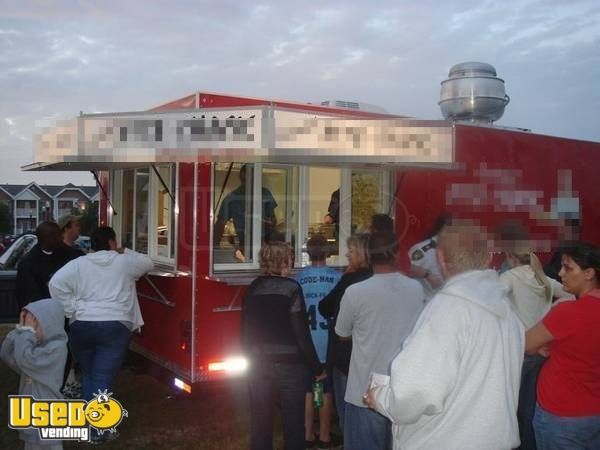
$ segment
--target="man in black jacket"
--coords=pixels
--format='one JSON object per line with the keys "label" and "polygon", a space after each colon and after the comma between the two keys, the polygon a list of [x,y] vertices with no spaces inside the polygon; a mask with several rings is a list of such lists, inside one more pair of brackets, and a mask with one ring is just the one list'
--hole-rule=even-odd
{"label": "man in black jacket", "polygon": [[61,230],[56,223],[48,221],[40,224],[36,230],[38,242],[24,257],[17,267],[16,292],[18,304],[21,308],[31,302],[43,299],[50,298],[48,283],[53,274],[68,262],[80,256],[80,252],[65,245],[62,240]]}
{"label": "man in black jacket", "polygon": [[[48,221],[41,223],[36,229],[37,243],[24,257],[17,266],[16,292],[17,301],[21,309],[30,302],[51,298],[48,287],[48,283],[54,274],[67,263],[83,254],[81,250],[70,247],[64,243],[60,226],[54,222]],[[65,372],[61,389],[63,391],[71,366],[73,355],[69,352],[65,368]],[[68,331],[68,322],[65,318],[65,331]],[[75,394],[73,398],[81,398]]]}

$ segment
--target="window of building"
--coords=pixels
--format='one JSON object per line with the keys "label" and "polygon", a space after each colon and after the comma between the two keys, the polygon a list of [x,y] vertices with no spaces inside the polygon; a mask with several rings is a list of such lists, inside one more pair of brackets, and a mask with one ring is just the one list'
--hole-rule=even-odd
{"label": "window of building", "polygon": [[175,204],[176,184],[175,165],[156,165],[156,171],[153,170],[152,177],[152,200],[154,207],[155,214],[153,216],[154,227],[152,229],[153,250],[152,254],[155,258],[168,261],[174,259],[175,255]]}
{"label": "window of building", "polygon": [[294,248],[296,244],[297,228],[297,215],[299,199],[298,194],[298,171],[296,167],[279,165],[262,165],[262,177],[263,201],[262,208],[263,224],[261,233],[261,242],[272,240],[280,240],[291,243]]}
{"label": "window of building", "polygon": [[351,209],[351,233],[368,233],[372,215],[380,213],[387,213],[390,199],[388,198],[389,186],[389,176],[386,172],[377,171],[353,170],[351,174],[351,196],[352,200]]}
{"label": "window of building", "polygon": [[134,250],[143,253],[148,253],[148,216],[149,214],[148,205],[150,185],[150,173],[149,168],[144,168],[135,170],[135,188],[134,193],[135,197],[134,206],[134,234],[133,238],[134,242]]}
{"label": "window of building", "polygon": [[150,167],[113,171],[112,176],[111,201],[116,214],[112,214],[110,219],[121,245],[141,253],[146,253],[158,263],[173,264],[175,260],[176,222],[176,164],[171,164],[155,166],[156,172]]}
{"label": "window of building", "polygon": [[340,207],[344,199],[340,196],[342,180],[342,169],[334,168],[311,167],[306,169],[306,177],[304,202],[306,213],[306,220],[302,227],[305,231],[303,233],[301,266],[306,266],[309,262],[308,255],[305,250],[306,242],[313,233],[320,233],[324,235],[330,244],[331,252],[326,264],[335,266],[340,264],[340,231],[343,220],[343,211]]}
{"label": "window of building", "polygon": [[318,167],[266,164],[216,163],[213,168],[213,267],[215,271],[258,269],[258,254],[261,244],[268,240],[285,240],[293,245],[295,253],[295,267],[302,267],[309,263],[306,247],[307,240],[314,233],[323,233],[331,244],[331,252],[326,264],[333,266],[342,266],[346,264],[346,240],[352,233],[367,232],[373,213],[388,213],[390,202],[390,173],[385,171],[361,170],[346,168]]}
{"label": "window of building", "polygon": [[252,264],[256,257],[253,243],[260,240],[260,236],[254,236],[254,211],[260,208],[260,200],[256,206],[253,197],[255,179],[253,165],[249,164],[244,165],[235,163],[219,163],[214,165],[214,185],[213,194],[214,216],[213,241],[213,262],[225,269],[231,264]]}
{"label": "window of building", "polygon": [[[284,240],[295,245],[297,224],[296,213],[298,202],[297,188],[298,184],[298,170],[290,166],[228,163],[219,163],[214,166],[214,185],[213,194],[214,216],[213,239],[213,261],[216,270],[227,270],[254,269],[258,268],[258,253],[262,242],[274,240]],[[260,191],[260,195],[252,195]]]}

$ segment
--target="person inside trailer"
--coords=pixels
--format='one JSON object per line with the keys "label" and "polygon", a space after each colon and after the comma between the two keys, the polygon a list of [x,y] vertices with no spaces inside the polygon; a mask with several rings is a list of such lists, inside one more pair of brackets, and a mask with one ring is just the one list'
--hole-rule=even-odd
{"label": "person inside trailer", "polygon": [[330,201],[327,214],[324,216],[323,223],[328,224],[338,224],[339,215],[340,193],[340,188],[334,191],[331,195]]}
{"label": "person inside trailer", "polygon": [[335,225],[334,236],[335,242],[337,243],[339,239],[339,228],[340,230],[339,221],[340,197],[340,190],[339,188],[333,191],[331,195],[327,214],[323,218],[323,223],[326,225]]}
{"label": "person inside trailer", "polygon": [[[220,205],[214,230],[214,245],[218,247],[224,234],[226,223],[231,220],[235,228],[238,243],[235,248],[235,258],[241,262],[246,262],[246,256],[250,250],[251,240],[246,234],[250,231],[250,227],[246,227],[246,221],[251,219],[251,215],[247,215],[246,211],[252,211],[252,187],[247,188],[247,165],[243,165],[239,171],[240,185],[226,196],[223,200]],[[262,187],[262,238],[264,242],[269,242],[275,230],[276,223],[275,210],[277,203],[269,189]]]}

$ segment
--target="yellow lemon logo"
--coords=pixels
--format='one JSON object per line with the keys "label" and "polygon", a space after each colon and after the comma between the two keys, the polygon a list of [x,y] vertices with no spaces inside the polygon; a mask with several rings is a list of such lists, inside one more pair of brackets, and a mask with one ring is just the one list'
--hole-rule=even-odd
{"label": "yellow lemon logo", "polygon": [[85,415],[90,425],[99,430],[115,429],[118,424],[122,421],[122,418],[127,416],[127,412],[118,401],[110,397],[110,394],[104,393],[95,394],[96,398],[88,403],[85,409]]}

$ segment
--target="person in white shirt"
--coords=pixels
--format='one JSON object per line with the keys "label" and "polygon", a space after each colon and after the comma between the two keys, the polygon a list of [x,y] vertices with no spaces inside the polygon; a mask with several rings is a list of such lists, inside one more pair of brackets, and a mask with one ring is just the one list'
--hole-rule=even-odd
{"label": "person in white shirt", "polygon": [[564,290],[562,284],[545,275],[540,261],[532,251],[523,253],[505,253],[510,269],[500,275],[500,279],[509,287],[509,298],[517,315],[527,330],[536,325],[546,314],[551,308],[553,299],[568,299],[573,300],[574,296]]}
{"label": "person in white shirt", "polygon": [[90,401],[99,390],[109,390],[125,356],[132,331],[141,327],[143,323],[137,297],[135,281],[153,268],[153,263],[147,256],[130,250],[117,248],[115,232],[111,227],[100,227],[91,234],[91,248],[93,252],[72,261],[55,273],[49,283],[49,288],[52,298],[60,302],[70,323],[69,342],[74,355],[82,370],[84,399]]}
{"label": "person in white shirt", "polygon": [[351,337],[353,346],[351,356],[345,397],[344,426],[344,450],[383,450],[388,448],[390,429],[390,423],[387,418],[367,408],[363,401],[363,395],[369,384],[369,376],[372,371],[388,374],[391,361],[401,348],[402,343],[411,330],[425,304],[425,294],[421,284],[398,272],[396,266],[397,242],[396,237],[390,233],[373,233],[369,238],[369,256],[373,272],[373,276],[364,281],[349,286],[343,295],[334,332],[342,339]]}
{"label": "person in white shirt", "polygon": [[443,287],[426,306],[411,334],[406,340],[402,350],[392,362],[390,376],[374,373],[372,377],[371,388],[365,396],[365,403],[393,421],[394,449],[453,450],[511,449],[519,446],[519,434],[516,414],[524,346],[524,327],[511,308],[505,287],[494,270],[485,270],[490,261],[490,240],[485,230],[472,222],[453,222],[442,230],[439,240],[438,255],[446,281]]}

